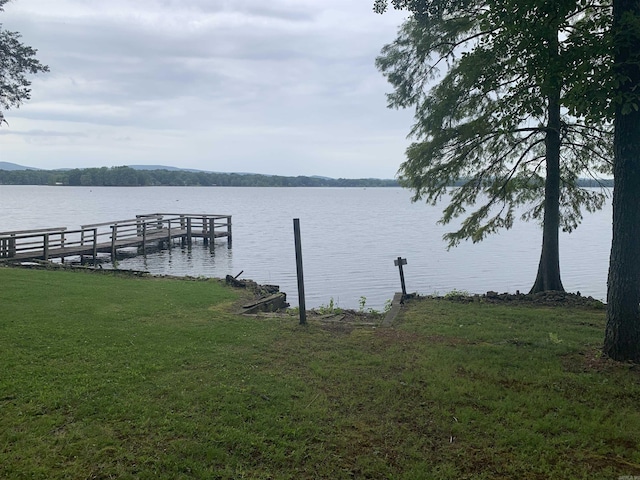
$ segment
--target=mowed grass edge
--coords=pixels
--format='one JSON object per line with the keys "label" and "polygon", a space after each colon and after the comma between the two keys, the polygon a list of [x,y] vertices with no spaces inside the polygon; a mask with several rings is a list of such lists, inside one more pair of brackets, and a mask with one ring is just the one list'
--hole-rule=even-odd
{"label": "mowed grass edge", "polygon": [[296,317],[258,318],[234,314],[241,294],[214,280],[202,281],[131,277],[108,274],[0,268],[2,291],[0,339],[0,478],[285,478],[616,478],[622,475],[640,475],[640,376],[635,366],[610,362],[598,355],[604,327],[604,310],[560,307],[524,307],[425,299],[410,303],[394,328],[373,328],[312,322],[306,327],[298,326]]}

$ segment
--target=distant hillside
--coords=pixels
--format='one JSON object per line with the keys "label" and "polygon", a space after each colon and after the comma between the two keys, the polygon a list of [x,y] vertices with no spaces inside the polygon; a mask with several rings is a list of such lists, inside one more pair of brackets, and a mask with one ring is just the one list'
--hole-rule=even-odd
{"label": "distant hillside", "polygon": [[[206,173],[225,174],[248,175],[257,175],[272,176],[268,174],[257,174],[246,172],[216,172],[208,170],[182,168],[173,166],[159,165],[123,165],[125,166],[104,167],[100,167],[101,169],[108,168],[119,168],[126,167],[131,169],[144,171],[163,170],[174,172],[185,172]],[[12,171],[19,170],[31,170],[54,171],[69,171],[74,169],[68,168],[44,169],[29,167],[7,162],[0,162],[0,170]],[[318,176],[313,176],[310,178],[331,179],[330,177]],[[89,168],[84,169],[89,171]]]}
{"label": "distant hillside", "polygon": [[[355,179],[333,178],[321,176],[287,176],[246,173],[225,173],[188,169],[159,165],[140,165],[78,169],[43,170],[0,161],[0,184],[11,185],[59,185],[82,186],[241,186],[278,187],[396,187],[400,184],[394,179],[385,179],[367,178]],[[578,179],[578,185],[582,187],[613,187],[613,179],[594,180],[590,179]]]}
{"label": "distant hillside", "polygon": [[334,179],[323,177],[315,177],[299,176],[293,177],[239,173],[219,173],[162,168],[150,170],[122,166],[109,168],[108,167],[65,170],[0,170],[0,184],[11,185],[58,185],[81,186],[238,186],[261,187],[393,187],[398,185],[397,180],[365,179]]}
{"label": "distant hillside", "polygon": [[[191,169],[185,169],[177,167],[160,165],[128,165],[128,167],[137,170],[141,170],[145,171],[150,170],[158,170],[177,171],[200,172],[207,172],[203,170]],[[213,173],[212,171],[208,173]]]}
{"label": "distant hillside", "polygon": [[20,165],[8,162],[1,162],[0,160],[0,170],[12,171],[21,170],[37,170],[37,169]]}

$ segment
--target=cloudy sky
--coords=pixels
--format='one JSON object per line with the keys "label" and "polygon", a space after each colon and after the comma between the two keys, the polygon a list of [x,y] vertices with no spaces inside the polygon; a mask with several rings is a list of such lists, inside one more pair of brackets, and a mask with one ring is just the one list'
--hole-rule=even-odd
{"label": "cloudy sky", "polygon": [[392,89],[373,64],[382,46],[392,41],[404,16],[400,11],[379,15],[372,12],[373,0],[13,0],[0,15],[4,29],[21,32],[25,43],[38,49],[38,57],[52,72],[33,77],[32,99],[20,108],[4,112],[10,125],[0,128],[0,160],[45,169],[146,164],[229,172],[249,172],[286,175],[319,175],[348,178],[372,177],[393,179],[404,156],[413,112],[386,109],[386,94]]}

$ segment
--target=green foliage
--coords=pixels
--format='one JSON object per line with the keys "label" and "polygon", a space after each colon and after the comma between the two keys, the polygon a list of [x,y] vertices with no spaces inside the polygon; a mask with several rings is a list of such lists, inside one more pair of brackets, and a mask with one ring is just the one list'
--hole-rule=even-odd
{"label": "green foliage", "polygon": [[554,344],[559,344],[563,342],[559,337],[557,333],[550,332],[549,335],[549,341]]}
{"label": "green foliage", "polygon": [[470,293],[466,290],[462,290],[454,289],[445,294],[444,297],[446,299],[457,299],[470,297]]}
{"label": "green foliage", "polygon": [[361,296],[359,299],[359,305],[358,312],[360,313],[372,315],[382,315],[387,313],[391,308],[391,304],[392,300],[390,299],[387,300],[384,305],[383,311],[381,312],[373,308],[367,308],[366,305],[367,300],[366,296]]}
{"label": "green foliage", "polygon": [[331,315],[338,314],[342,313],[342,309],[337,306],[334,301],[333,297],[331,297],[328,304],[319,306],[316,310],[322,315]]}
{"label": "green foliage", "polygon": [[[31,92],[30,86],[31,82],[27,76],[49,71],[48,67],[40,63],[36,58],[37,50],[23,44],[19,33],[3,29],[0,22],[0,127],[4,119],[2,111],[12,108],[17,108],[25,101],[29,100]],[[3,10],[3,6],[10,0],[0,0],[0,14]]]}
{"label": "green foliage", "polygon": [[392,306],[392,299],[387,299],[384,304],[383,311],[381,312],[385,315],[391,310]]}
{"label": "green foliage", "polygon": [[365,296],[361,296],[359,299],[359,310],[360,312],[364,312],[365,311],[366,301],[367,300]]}
{"label": "green foliage", "polygon": [[[384,47],[376,63],[395,89],[388,97],[389,106],[395,108],[415,107],[415,123],[410,135],[418,139],[407,149],[407,160],[399,167],[400,184],[414,191],[413,201],[423,199],[434,205],[444,198],[449,200],[440,221],[446,224],[459,217],[464,217],[456,231],[444,236],[452,247],[465,238],[478,241],[502,228],[510,228],[518,217],[524,220],[543,220],[547,176],[550,134],[560,136],[560,227],[569,232],[579,224],[583,210],[591,212],[602,207],[606,196],[602,191],[582,189],[578,184],[578,177],[585,174],[596,179],[611,172],[611,124],[607,122],[606,105],[598,100],[607,96],[602,93],[589,97],[593,111],[585,108],[585,96],[599,77],[579,75],[608,60],[610,53],[606,35],[604,19],[610,8],[594,1],[522,2],[511,0],[488,2],[477,0],[452,0],[447,2],[393,1],[394,7],[410,9],[414,14],[402,25],[396,41]],[[558,125],[552,123],[552,108],[563,112]],[[586,34],[597,28],[599,34],[592,37]],[[387,2],[379,2],[376,9],[383,10]],[[600,67],[598,75],[607,76]]]}

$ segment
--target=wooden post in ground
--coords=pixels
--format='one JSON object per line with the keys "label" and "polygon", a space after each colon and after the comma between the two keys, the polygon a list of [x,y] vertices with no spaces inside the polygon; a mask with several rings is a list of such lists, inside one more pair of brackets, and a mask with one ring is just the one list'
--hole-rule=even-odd
{"label": "wooden post in ground", "polygon": [[306,310],[304,286],[303,271],[302,256],[300,226],[299,219],[293,219],[294,231],[295,252],[296,260],[297,273],[298,289],[299,309],[300,325],[306,325]]}

